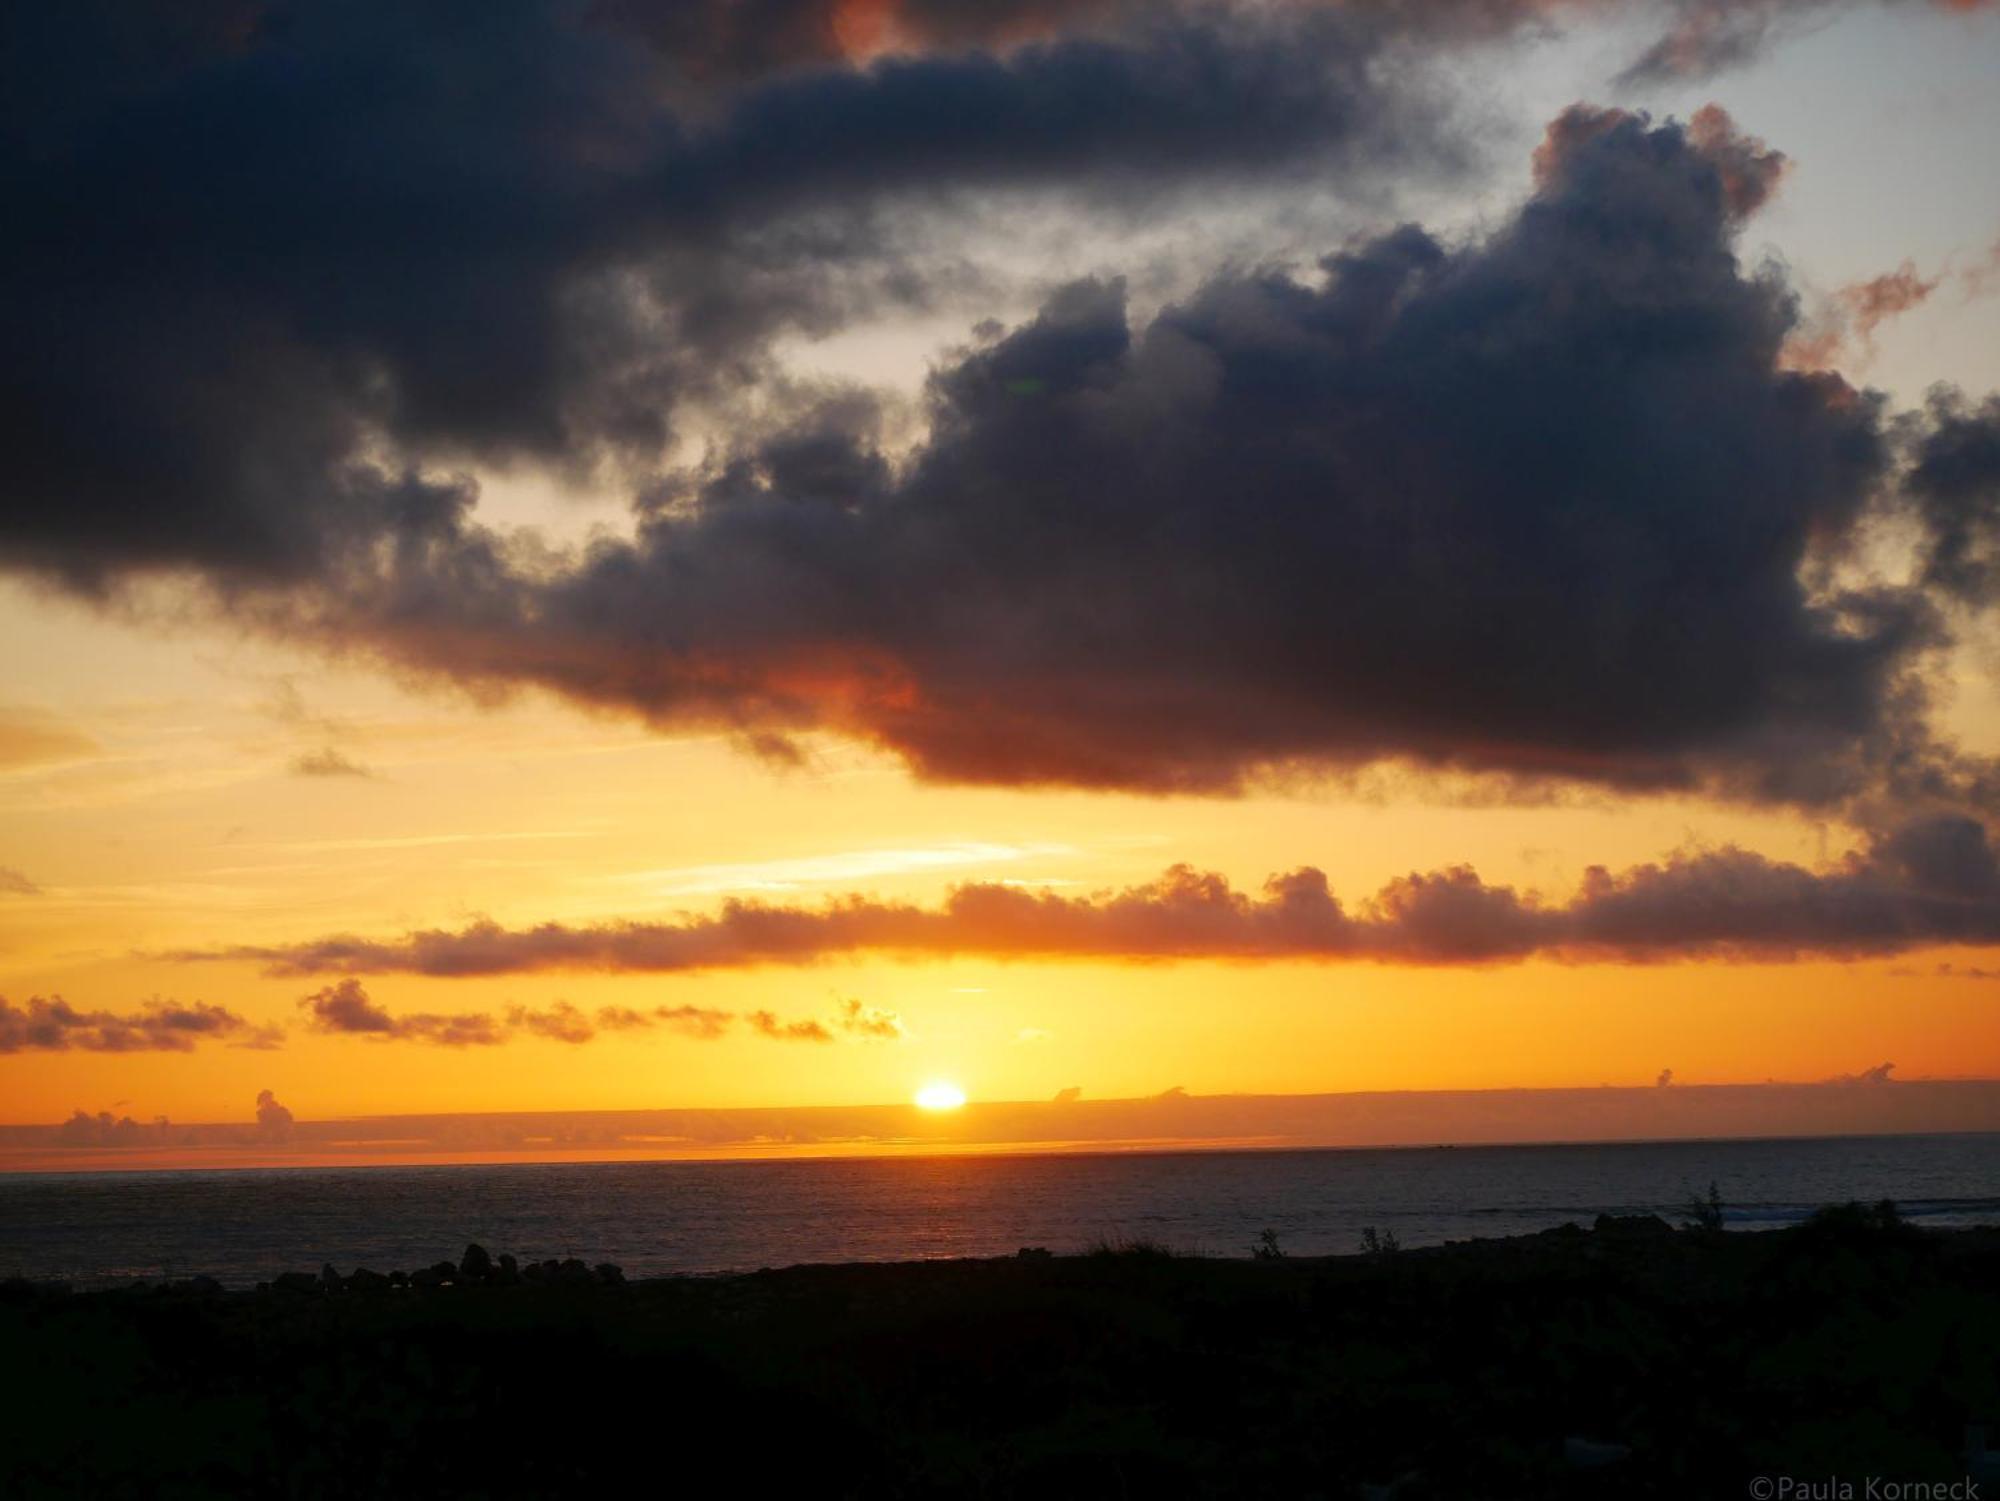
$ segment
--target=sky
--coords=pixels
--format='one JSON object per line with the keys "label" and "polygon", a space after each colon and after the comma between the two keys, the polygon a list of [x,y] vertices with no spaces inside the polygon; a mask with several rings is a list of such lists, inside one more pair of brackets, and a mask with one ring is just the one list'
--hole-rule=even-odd
{"label": "sky", "polygon": [[[1963,1127],[1961,1103],[1884,1106],[1859,1083],[2000,1078],[2000,202],[1982,144],[2000,136],[2000,13],[1976,0],[1217,0],[502,0],[477,6],[314,0],[92,1],[10,19],[0,147],[20,228],[0,250],[8,393],[0,485],[0,1127],[42,1128],[39,1167],[73,1147],[148,1167],[195,1160],[215,1122],[267,1147],[358,1116],[850,1109],[840,1140],[944,1126],[869,1113],[942,1081],[983,1104],[1510,1090],[1512,1138],[1577,1134],[1568,1092],[1617,1086],[1626,1133],[1661,1127],[1656,1089],[1828,1086],[1799,1121]],[[1294,1130],[1277,1106],[1131,1128],[1238,1142]],[[1441,1104],[1421,1130],[1480,1133]]]}

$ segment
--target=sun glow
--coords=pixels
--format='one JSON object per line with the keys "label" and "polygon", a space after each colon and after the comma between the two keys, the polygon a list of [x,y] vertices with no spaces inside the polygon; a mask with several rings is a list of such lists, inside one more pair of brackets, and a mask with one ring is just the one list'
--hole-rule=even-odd
{"label": "sun glow", "polygon": [[944,1111],[955,1110],[965,1105],[967,1097],[963,1089],[953,1083],[942,1081],[935,1081],[920,1087],[914,1099],[918,1107],[931,1111]]}

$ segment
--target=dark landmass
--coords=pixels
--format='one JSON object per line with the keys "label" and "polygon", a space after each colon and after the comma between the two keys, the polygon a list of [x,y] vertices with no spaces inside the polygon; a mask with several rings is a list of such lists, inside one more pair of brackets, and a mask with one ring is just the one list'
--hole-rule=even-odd
{"label": "dark landmass", "polygon": [[467,1255],[412,1274],[293,1273],[255,1291],[227,1292],[207,1280],[79,1294],[20,1282],[0,1286],[0,1496],[583,1496],[684,1491],[857,1496],[1742,1497],[1755,1477],[1974,1484],[2000,1496],[2000,1462],[1968,1428],[2000,1418],[2000,1229],[1919,1231],[1885,1206],[1848,1205],[1789,1230],[1742,1235],[1642,1218],[1441,1247],[1319,1259],[1288,1258],[1274,1241],[1246,1260],[1182,1258],[1142,1244],[1059,1258],[1034,1249],[1004,1260],[803,1267],[731,1277],[625,1281],[615,1268]]}

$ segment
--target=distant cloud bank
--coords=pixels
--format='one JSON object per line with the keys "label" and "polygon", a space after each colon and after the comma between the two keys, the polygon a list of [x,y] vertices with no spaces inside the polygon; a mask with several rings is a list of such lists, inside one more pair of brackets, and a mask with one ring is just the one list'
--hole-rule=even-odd
{"label": "distant cloud bank", "polygon": [[[961,884],[934,908],[852,894],[813,906],[729,900],[715,914],[584,926],[550,923],[515,929],[488,922],[385,939],[342,935],[285,945],[236,946],[174,954],[179,961],[250,961],[280,976],[399,973],[459,978],[562,970],[669,973],[811,963],[840,955],[1134,960],[1373,961],[1421,964],[1485,964],[1547,956],[1582,961],[1653,962],[1700,957],[1761,961],[1882,955],[1942,944],[2000,945],[2000,860],[1981,823],[1954,814],[1910,822],[1819,871],[1734,848],[1684,854],[1617,872],[1593,867],[1569,899],[1551,902],[1482,879],[1466,865],[1398,878],[1352,909],[1333,894],[1322,871],[1307,866],[1271,878],[1258,893],[1239,892],[1222,876],[1178,865],[1148,884],[1080,897],[986,881]],[[308,1002],[314,1012],[339,1013],[337,1030],[387,1032],[392,1024],[354,1000],[360,987],[348,979]],[[421,1030],[443,1024],[426,1017],[406,1024]]]}
{"label": "distant cloud bank", "polygon": [[1584,1089],[1358,1093],[1299,1096],[1201,1096],[1174,1089],[1148,1099],[1086,1100],[1068,1088],[1050,1102],[975,1103],[942,1115],[907,1106],[401,1116],[331,1121],[294,1120],[265,1092],[253,1124],[185,1125],[79,1112],[64,1125],[0,1127],[0,1171],[38,1166],[154,1166],[463,1159],[814,1154],[974,1150],[1119,1150],[1216,1147],[1399,1146],[2000,1130],[2000,1081],[1892,1081],[1878,1068],[1821,1084],[1674,1085]]}

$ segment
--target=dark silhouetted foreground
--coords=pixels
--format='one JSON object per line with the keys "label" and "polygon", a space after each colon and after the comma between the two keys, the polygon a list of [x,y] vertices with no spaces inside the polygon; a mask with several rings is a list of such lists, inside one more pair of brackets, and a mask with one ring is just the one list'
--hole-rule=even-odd
{"label": "dark silhouetted foreground", "polygon": [[2000,1418],[2000,1231],[1918,1232],[1885,1207],[1846,1206],[1787,1232],[1731,1235],[1644,1218],[1411,1252],[1378,1235],[1369,1254],[1320,1261],[1286,1256],[1272,1236],[1248,1260],[1187,1259],[1142,1244],[1066,1258],[1031,1249],[1010,1260],[806,1267],[727,1278],[625,1282],[615,1267],[466,1256],[411,1274],[290,1274],[253,1293],[226,1293],[211,1282],[78,1294],[14,1283],[1,1290],[0,1496],[585,1496],[726,1482],[746,1494],[882,1496],[1742,1496],[1754,1476],[1955,1482],[1994,1466],[1973,1426]]}

